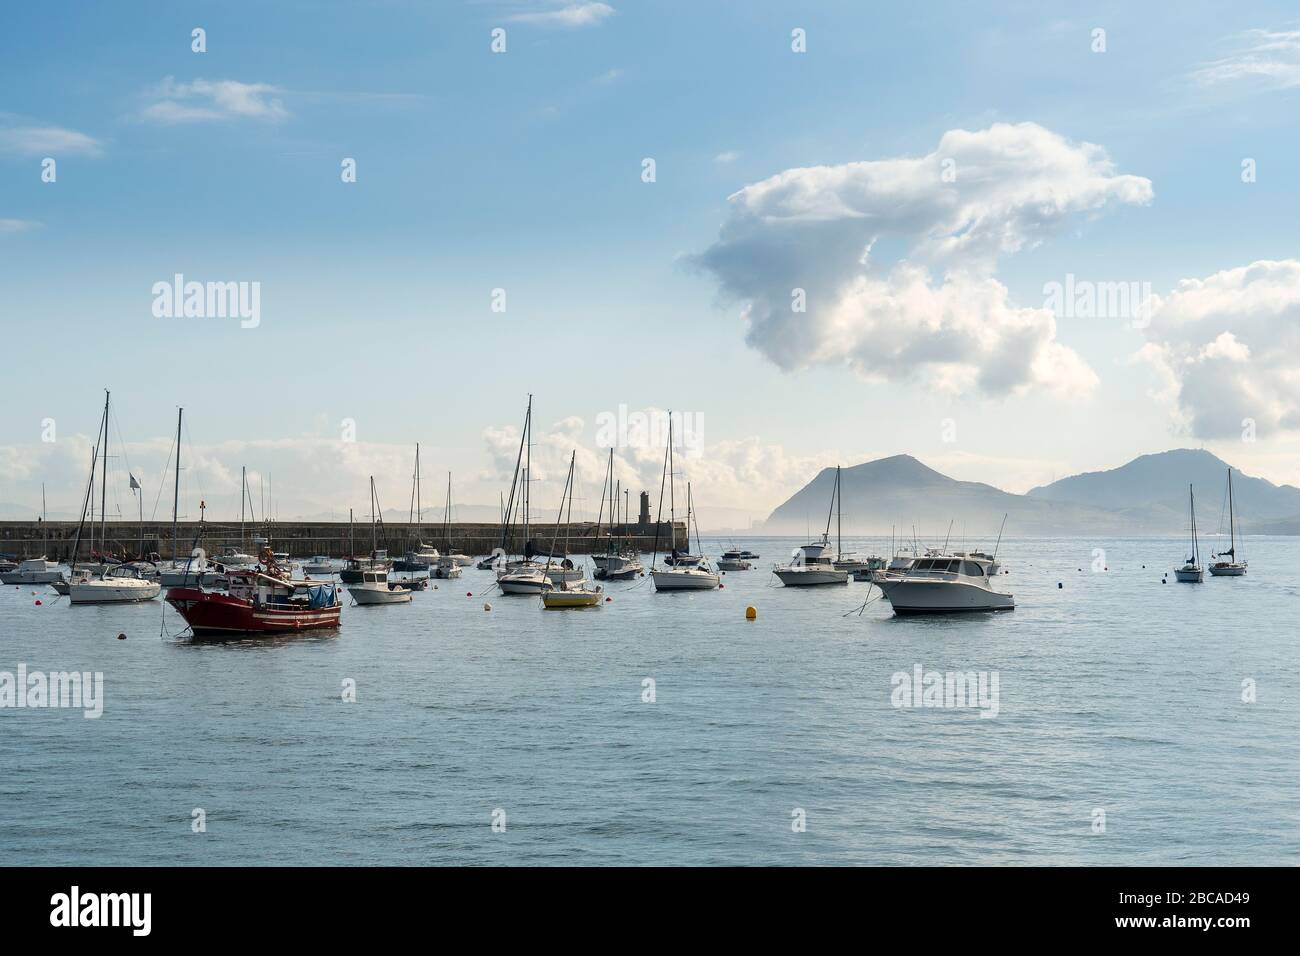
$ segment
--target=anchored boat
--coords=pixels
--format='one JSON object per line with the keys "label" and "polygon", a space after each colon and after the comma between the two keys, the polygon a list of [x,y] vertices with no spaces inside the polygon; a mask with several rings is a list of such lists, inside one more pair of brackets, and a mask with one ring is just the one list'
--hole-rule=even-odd
{"label": "anchored boat", "polygon": [[292,581],[286,570],[273,563],[269,553],[264,552],[267,569],[229,570],[228,592],[222,593],[205,591],[197,587],[170,588],[165,601],[179,612],[196,635],[236,633],[275,634],[336,627],[340,624],[341,605],[336,587],[332,582]]}

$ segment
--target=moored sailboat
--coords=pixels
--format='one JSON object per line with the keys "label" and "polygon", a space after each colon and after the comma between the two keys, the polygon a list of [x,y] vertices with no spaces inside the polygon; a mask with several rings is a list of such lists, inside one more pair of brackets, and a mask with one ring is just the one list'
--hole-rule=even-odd
{"label": "moored sailboat", "polygon": [[[1210,564],[1208,570],[1212,576],[1245,576],[1247,569],[1247,562],[1238,560],[1238,552],[1235,533],[1236,527],[1234,499],[1232,481],[1232,469],[1229,467],[1227,491],[1229,514],[1230,536],[1230,548],[1225,551],[1211,555],[1217,560]],[[1220,559],[1227,557],[1226,561]]]}
{"label": "moored sailboat", "polygon": [[1177,581],[1184,583],[1203,583],[1204,570],[1200,562],[1195,513],[1194,496],[1194,490],[1189,483],[1189,498],[1191,525],[1191,554],[1182,567],[1175,569],[1174,573]]}

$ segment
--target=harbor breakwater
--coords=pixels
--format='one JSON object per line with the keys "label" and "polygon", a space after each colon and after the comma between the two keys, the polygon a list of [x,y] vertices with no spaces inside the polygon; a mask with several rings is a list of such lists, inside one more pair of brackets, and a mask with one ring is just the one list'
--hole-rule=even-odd
{"label": "harbor breakwater", "polygon": [[[296,559],[319,555],[339,558],[371,552],[372,536],[370,525],[344,522],[278,522],[246,526],[242,535],[238,525],[182,521],[176,527],[179,554],[188,556],[198,535],[200,547],[213,556],[229,546],[254,554],[259,547],[269,546]],[[377,546],[398,557],[420,540],[441,550],[483,556],[501,546],[502,536],[500,524],[453,523],[447,532],[440,526],[387,523],[379,530]],[[560,531],[557,546],[572,554],[605,553],[612,530],[616,540],[623,538],[640,551],[652,551],[657,541],[660,552],[686,548],[686,523],[666,521],[599,527],[594,522],[576,523]],[[155,554],[164,559],[173,558],[173,529],[170,522],[109,520],[102,535],[99,523],[83,526],[79,554],[84,557],[93,551],[134,556]],[[0,521],[0,554],[20,558],[45,556],[52,560],[63,560],[71,556],[78,521]],[[554,525],[532,524],[528,536],[542,547],[549,547],[555,532]],[[506,536],[506,553],[518,554],[524,545],[524,528],[512,525]]]}

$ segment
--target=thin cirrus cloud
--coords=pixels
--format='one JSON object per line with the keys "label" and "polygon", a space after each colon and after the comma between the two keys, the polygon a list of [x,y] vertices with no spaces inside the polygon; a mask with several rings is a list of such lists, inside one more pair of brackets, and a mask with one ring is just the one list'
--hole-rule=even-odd
{"label": "thin cirrus cloud", "polygon": [[1239,438],[1251,425],[1261,437],[1271,432],[1300,430],[1300,259],[1257,261],[1200,278],[1183,279],[1169,294],[1152,298],[1151,316],[1145,332],[1147,341],[1135,356],[1154,367],[1163,385],[1157,396],[1168,403],[1178,429],[1204,439]]}
{"label": "thin cirrus cloud", "polygon": [[264,83],[248,83],[232,80],[211,81],[199,78],[189,82],[178,82],[172,77],[167,77],[148,94],[149,103],[140,111],[140,118],[152,122],[169,125],[173,124],[248,119],[279,121],[290,115],[278,96],[284,92],[280,87]]}
{"label": "thin cirrus cloud", "polygon": [[[948,394],[971,393],[1001,396],[1042,388],[1069,396],[1089,392],[1098,377],[1079,355],[1057,340],[1055,318],[1047,308],[1017,306],[994,274],[999,258],[1045,241],[1072,218],[1122,204],[1148,204],[1154,195],[1148,178],[1118,174],[1101,146],[1070,141],[1034,122],[946,132],[929,155],[786,170],[734,193],[716,243],[687,261],[715,278],[722,298],[742,303],[748,343],[785,371],[844,364],[871,381],[918,382]],[[892,263],[877,260],[872,251],[880,243],[906,252]],[[802,290],[806,311],[796,311],[796,290]]]}
{"label": "thin cirrus cloud", "polygon": [[0,126],[0,152],[25,156],[53,156],[80,155],[94,157],[102,154],[102,145],[97,139],[78,131],[51,125]]}
{"label": "thin cirrus cloud", "polygon": [[578,28],[597,24],[613,14],[615,10],[604,2],[577,2],[549,9],[530,11],[514,14],[507,18],[510,22],[525,23],[566,28]]}
{"label": "thin cirrus cloud", "polygon": [[1192,79],[1202,86],[1209,87],[1248,83],[1276,89],[1284,89],[1300,85],[1300,31],[1279,31],[1264,29],[1252,29],[1238,36],[1238,48],[1224,57],[1206,63],[1192,73]]}

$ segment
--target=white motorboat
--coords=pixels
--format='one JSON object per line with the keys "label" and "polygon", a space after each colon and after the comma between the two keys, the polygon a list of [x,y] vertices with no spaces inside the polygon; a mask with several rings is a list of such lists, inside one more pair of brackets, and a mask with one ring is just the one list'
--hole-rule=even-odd
{"label": "white motorboat", "polygon": [[836,567],[835,562],[837,555],[828,542],[831,518],[839,512],[840,484],[840,466],[836,470],[826,528],[820,541],[804,545],[796,553],[791,563],[787,566],[774,568],[775,574],[785,586],[808,586],[838,584],[847,584],[850,571]]}
{"label": "white motorboat", "polygon": [[914,614],[1012,610],[1015,606],[1013,595],[996,591],[991,587],[988,564],[974,559],[949,555],[919,557],[904,571],[896,575],[877,578],[875,582],[898,615]]}
{"label": "white motorboat", "polygon": [[111,569],[99,578],[79,577],[70,581],[68,596],[72,604],[131,603],[151,600],[161,594],[161,586],[158,580],[149,580],[141,574],[139,569],[129,564],[122,564]]}
{"label": "white motorboat", "polygon": [[[1230,548],[1225,551],[1211,555],[1217,560],[1210,564],[1208,570],[1213,577],[1244,576],[1247,571],[1247,561],[1238,561],[1237,547],[1235,537],[1235,508],[1232,481],[1232,471],[1229,467],[1228,476],[1228,496],[1230,535]],[[1226,561],[1220,559],[1227,557]]]}
{"label": "white motorboat", "polygon": [[367,570],[362,572],[362,581],[348,586],[348,591],[357,605],[366,606],[411,603],[413,591],[408,588],[395,588],[390,585],[386,571]]}
{"label": "white motorboat", "polygon": [[0,583],[8,585],[49,584],[62,579],[63,575],[59,565],[55,562],[48,561],[45,557],[21,561],[13,570],[0,573]]}
{"label": "white motorboat", "polygon": [[552,587],[551,580],[541,566],[530,563],[526,566],[507,567],[498,571],[497,584],[503,594],[517,595],[522,594],[534,595],[549,591]]}
{"label": "white motorboat", "polygon": [[228,547],[212,559],[213,563],[230,568],[242,569],[251,567],[257,564],[256,557],[233,547]]}
{"label": "white motorboat", "polygon": [[302,565],[302,570],[308,574],[332,574],[336,569],[336,564],[330,557],[323,555],[317,555],[312,557]]}
{"label": "white motorboat", "polygon": [[430,571],[430,576],[439,579],[452,579],[459,578],[462,573],[462,566],[458,563],[453,555],[444,555],[439,558],[434,566]]}
{"label": "white motorboat", "polygon": [[1183,583],[1203,583],[1204,577],[1204,570],[1199,559],[1199,548],[1196,525],[1194,501],[1194,490],[1189,483],[1189,496],[1191,523],[1191,554],[1187,559],[1183,566],[1174,570],[1176,581]]}
{"label": "white motorboat", "polygon": [[625,551],[617,554],[593,555],[592,559],[595,565],[594,578],[602,580],[630,580],[643,574],[644,570],[639,554],[633,551]]}
{"label": "white motorboat", "polygon": [[753,565],[751,561],[743,556],[743,552],[737,549],[729,549],[722,554],[716,563],[718,569],[724,571],[739,571],[752,569]]}
{"label": "white motorboat", "polygon": [[227,577],[210,566],[200,568],[199,560],[192,558],[184,562],[172,562],[159,567],[159,580],[163,587],[186,587],[223,588],[227,586],[228,581]]}

